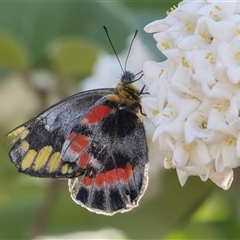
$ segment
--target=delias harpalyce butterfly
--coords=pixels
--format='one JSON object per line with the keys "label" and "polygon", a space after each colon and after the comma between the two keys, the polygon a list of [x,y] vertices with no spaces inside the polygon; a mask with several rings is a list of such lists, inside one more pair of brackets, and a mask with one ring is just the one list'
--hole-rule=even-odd
{"label": "delias harpalyce butterfly", "polygon": [[[69,190],[74,201],[92,212],[108,215],[112,215],[118,212],[126,212],[137,206],[147,187],[148,177],[148,152],[140,102],[142,92],[133,83],[136,75],[130,72],[123,69],[120,63],[123,72],[120,83],[114,88],[96,89],[79,93],[69,97],[52,106],[42,113],[11,131],[7,136],[14,136],[19,138],[11,149],[9,155],[19,172],[35,177],[52,178],[69,178]],[[120,62],[109,36],[105,26],[105,31],[119,62]],[[136,31],[129,49],[129,54],[133,41],[136,36]]]}

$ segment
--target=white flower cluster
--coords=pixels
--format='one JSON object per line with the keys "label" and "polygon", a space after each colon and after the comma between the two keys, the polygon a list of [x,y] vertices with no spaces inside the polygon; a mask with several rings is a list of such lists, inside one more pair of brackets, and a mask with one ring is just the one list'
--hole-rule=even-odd
{"label": "white flower cluster", "polygon": [[147,61],[144,65],[144,81],[148,88],[149,95],[143,98],[143,107],[148,117],[153,123],[156,129],[153,136],[153,140],[158,140],[160,152],[165,156],[164,164],[165,168],[176,168],[180,184],[184,185],[190,175],[198,175],[204,181],[210,179],[225,190],[229,188],[233,179],[233,168],[240,166],[240,1],[185,0],[184,0],[167,15],[166,19],[154,21],[145,27],[146,32],[153,33],[159,50],[167,57],[166,61],[159,63]]}

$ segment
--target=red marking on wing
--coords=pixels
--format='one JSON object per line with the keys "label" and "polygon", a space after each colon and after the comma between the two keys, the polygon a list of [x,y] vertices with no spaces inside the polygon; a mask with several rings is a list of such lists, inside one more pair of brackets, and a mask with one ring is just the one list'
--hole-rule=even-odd
{"label": "red marking on wing", "polygon": [[127,176],[127,179],[129,179],[132,174],[132,168],[131,164],[127,163],[125,168]]}
{"label": "red marking on wing", "polygon": [[128,176],[125,169],[121,168],[118,168],[117,171],[119,179],[125,182],[125,184],[128,180]]}
{"label": "red marking on wing", "polygon": [[105,182],[105,177],[104,173],[100,173],[96,174],[95,182],[98,188],[99,187],[100,189],[101,185],[102,187]]}
{"label": "red marking on wing", "polygon": [[85,151],[79,158],[77,164],[83,169],[85,169],[86,168],[90,158],[89,154]]}
{"label": "red marking on wing", "polygon": [[107,183],[111,184],[115,184],[117,180],[117,173],[115,169],[113,169],[107,172],[106,173],[106,179]]}
{"label": "red marking on wing", "polygon": [[70,142],[76,137],[76,133],[72,132],[71,132],[67,138],[66,140]]}
{"label": "red marking on wing", "polygon": [[86,115],[83,119],[82,121],[86,122],[88,124],[93,124],[100,121],[106,117],[108,116],[112,109],[109,107],[104,105],[100,105],[98,106],[93,109],[87,114]]}
{"label": "red marking on wing", "polygon": [[83,179],[83,184],[88,187],[89,185],[90,187],[93,183],[93,178],[91,178],[87,176],[86,175]]}
{"label": "red marking on wing", "polygon": [[[70,144],[70,148],[74,153],[78,153],[80,154],[84,149],[88,147],[90,143],[88,139],[87,140],[86,136],[82,135],[78,135]],[[72,133],[69,135],[70,136]]]}

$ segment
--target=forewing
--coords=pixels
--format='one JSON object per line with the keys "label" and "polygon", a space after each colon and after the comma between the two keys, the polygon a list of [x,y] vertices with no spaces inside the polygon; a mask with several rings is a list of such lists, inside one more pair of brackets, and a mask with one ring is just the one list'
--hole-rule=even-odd
{"label": "forewing", "polygon": [[72,130],[81,120],[97,102],[101,102],[107,94],[112,93],[113,89],[98,89],[79,93],[68,98],[54,105],[31,120],[21,125],[6,135],[10,137],[14,136],[18,139],[11,149],[9,153],[10,158],[17,168],[19,172],[22,172],[32,176],[43,177],[54,177],[58,178],[73,177],[77,174],[81,174],[75,161],[72,160],[68,161],[64,161],[61,156],[63,145]]}
{"label": "forewing", "polygon": [[[65,159],[70,159],[74,154],[80,168],[84,170],[84,174],[76,178],[69,180],[69,190],[74,201],[92,211],[108,215],[112,215],[118,212],[128,211],[137,206],[139,201],[147,186],[148,176],[147,177],[148,167],[148,152],[144,127],[137,107],[136,111],[125,111],[112,106],[108,101],[90,111],[73,130],[65,143],[63,157]],[[103,111],[99,112],[105,108],[105,117],[103,117]],[[107,112],[108,107],[110,111]]]}

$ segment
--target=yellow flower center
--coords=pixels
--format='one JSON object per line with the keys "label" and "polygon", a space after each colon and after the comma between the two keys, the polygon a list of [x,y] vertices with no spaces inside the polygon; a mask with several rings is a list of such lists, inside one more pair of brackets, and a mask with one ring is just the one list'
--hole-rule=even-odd
{"label": "yellow flower center", "polygon": [[205,59],[209,60],[210,65],[211,64],[214,64],[215,63],[213,55],[213,52],[208,52],[205,57]]}

